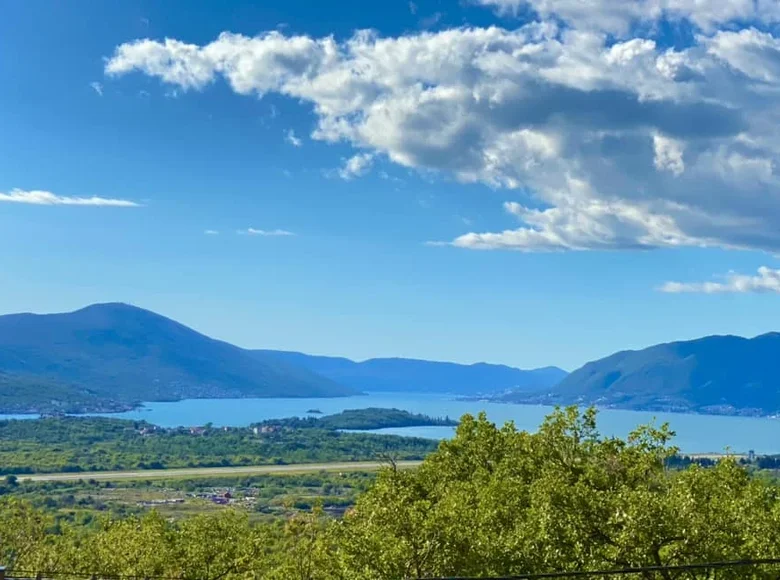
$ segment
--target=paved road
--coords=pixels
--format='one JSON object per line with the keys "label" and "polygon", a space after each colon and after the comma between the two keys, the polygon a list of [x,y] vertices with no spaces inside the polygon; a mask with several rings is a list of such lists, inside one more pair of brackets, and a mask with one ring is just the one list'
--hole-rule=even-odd
{"label": "paved road", "polygon": [[[19,481],[68,481],[93,479],[106,481],[160,478],[178,478],[220,476],[298,473],[325,471],[373,471],[386,464],[379,462],[337,462],[331,463],[248,466],[203,468],[189,468],[154,470],[140,470],[136,471],[59,473],[45,474],[24,474],[18,475]],[[422,461],[398,461],[397,466],[405,468],[418,466]]]}

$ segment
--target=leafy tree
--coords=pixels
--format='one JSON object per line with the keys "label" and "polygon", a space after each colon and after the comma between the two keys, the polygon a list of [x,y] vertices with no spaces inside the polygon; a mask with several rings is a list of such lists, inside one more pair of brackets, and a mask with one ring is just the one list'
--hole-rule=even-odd
{"label": "leafy tree", "polygon": [[269,573],[268,580],[327,580],[334,577],[327,532],[329,528],[329,522],[320,506],[316,506],[312,511],[299,513],[285,523],[282,535],[279,541],[279,550],[275,568]]}
{"label": "leafy tree", "polygon": [[219,517],[196,516],[183,522],[178,531],[174,548],[178,553],[179,570],[176,575],[184,579],[213,580],[248,575],[252,572],[261,572],[264,567],[264,551],[267,545],[266,536],[263,529],[249,526],[246,515],[229,509]]}
{"label": "leafy tree", "polygon": [[[228,509],[215,516],[197,516],[175,524],[155,514],[121,519],[104,518],[89,526],[54,522],[51,517],[14,498],[0,498],[0,559],[17,570],[67,571],[103,575],[157,576],[212,580],[246,578],[273,580],[376,580],[439,576],[498,576],[682,564],[741,559],[775,558],[780,556],[780,489],[773,481],[756,477],[735,461],[724,460],[709,468],[690,463],[685,469],[670,469],[668,460],[678,452],[671,444],[673,433],[667,425],[640,427],[623,440],[599,435],[595,410],[557,409],[534,434],[517,430],[511,422],[499,428],[483,416],[464,416],[453,439],[445,442],[414,471],[386,468],[341,520],[328,519],[318,507],[284,522],[251,525],[246,515]],[[768,580],[777,576],[777,569],[757,567],[717,571],[717,580]],[[642,579],[680,580],[713,577],[705,572],[669,571],[643,574]]]}
{"label": "leafy tree", "polygon": [[[342,572],[349,578],[383,578],[512,575],[542,572],[603,569],[775,556],[780,552],[777,491],[752,478],[734,462],[727,461],[710,470],[695,466],[682,472],[668,470],[665,463],[677,450],[669,444],[673,434],[666,425],[641,427],[624,440],[601,437],[596,428],[596,412],[570,408],[554,412],[535,434],[520,432],[510,423],[499,429],[483,416],[463,418],[455,438],[442,444],[416,472],[387,470],[336,527],[337,555]],[[746,570],[719,572],[718,578],[746,578]],[[769,572],[754,571],[754,578],[768,577]],[[674,578],[683,576],[665,573],[659,577]]]}
{"label": "leafy tree", "polygon": [[0,561],[8,568],[19,568],[29,565],[36,565],[38,561],[46,559],[43,554],[48,546],[50,539],[47,532],[54,526],[54,520],[48,515],[35,509],[28,503],[12,497],[2,497],[0,501],[0,512],[2,516],[0,528]]}

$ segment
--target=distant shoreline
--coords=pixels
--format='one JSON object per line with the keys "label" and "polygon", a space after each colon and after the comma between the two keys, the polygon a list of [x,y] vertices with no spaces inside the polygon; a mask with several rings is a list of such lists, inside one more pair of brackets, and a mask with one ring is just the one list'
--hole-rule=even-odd
{"label": "distant shoreline", "polygon": [[577,406],[581,408],[594,407],[599,410],[626,411],[649,413],[659,413],[689,415],[736,417],[773,419],[780,419],[780,411],[769,412],[761,409],[753,408],[738,408],[730,407],[728,411],[724,405],[722,413],[715,410],[706,411],[693,407],[688,408],[655,406],[644,407],[613,405],[605,405],[580,401],[568,402],[545,400],[540,396],[515,401],[503,399],[504,395],[494,396],[467,396],[459,397],[458,400],[512,405],[537,406],[554,408],[558,407]]}
{"label": "distant shoreline", "polygon": [[[574,405],[584,408],[592,406],[601,411],[626,411],[646,413],[659,413],[681,415],[691,415],[715,417],[738,417],[760,419],[780,419],[780,412],[768,412],[757,409],[733,409],[729,412],[703,411],[695,408],[663,407],[640,407],[592,404],[581,402],[566,403],[533,399],[516,401],[502,400],[501,396],[492,396],[486,395],[468,396],[451,394],[454,401],[471,402],[480,402],[494,404],[553,408]],[[315,397],[273,397],[251,396],[209,397],[187,397],[144,401],[135,403],[119,403],[109,406],[84,407],[71,411],[47,408],[40,410],[33,407],[19,408],[15,407],[5,408],[0,407],[0,416],[7,418],[19,417],[25,419],[32,419],[55,416],[81,416],[114,415],[146,409],[149,404],[162,403],[178,403],[189,400],[243,400],[316,399],[320,400],[345,399],[371,394],[364,392],[351,395]]]}
{"label": "distant shoreline", "polygon": [[348,395],[319,396],[315,397],[303,396],[275,397],[268,397],[252,395],[242,396],[212,396],[171,398],[151,400],[133,403],[116,402],[116,404],[91,406],[85,404],[76,410],[65,410],[61,407],[44,406],[0,407],[0,415],[36,415],[40,417],[45,416],[88,416],[110,414],[118,414],[142,409],[151,403],[177,403],[188,400],[221,400],[244,399],[317,399],[321,400],[336,399],[342,399],[365,395],[363,392],[358,392]]}

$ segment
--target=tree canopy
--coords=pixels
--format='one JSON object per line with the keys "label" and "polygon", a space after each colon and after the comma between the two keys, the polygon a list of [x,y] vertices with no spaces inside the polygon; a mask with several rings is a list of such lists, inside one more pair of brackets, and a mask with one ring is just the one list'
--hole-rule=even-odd
{"label": "tree canopy", "polygon": [[[3,503],[4,521],[15,523],[0,527],[1,556],[8,565],[28,569],[74,565],[79,571],[137,575],[170,575],[185,578],[248,577],[311,580],[369,580],[457,576],[483,577],[559,571],[577,571],[776,557],[780,555],[780,497],[775,483],[754,477],[735,461],[725,459],[709,469],[695,464],[683,469],[670,469],[665,461],[677,451],[671,444],[673,433],[667,425],[640,427],[623,440],[599,435],[595,410],[557,409],[534,434],[518,430],[511,422],[500,428],[481,416],[463,416],[454,439],[444,442],[415,470],[401,470],[388,466],[341,520],[326,518],[316,509],[284,523],[252,526],[239,514],[228,512],[215,518],[195,518],[175,525],[151,515],[139,520],[105,521],[95,530],[62,529],[58,535],[40,532],[53,524],[11,499]],[[778,566],[718,571],[718,580],[776,578]],[[669,571],[644,574],[644,579],[710,578],[704,573]]]}

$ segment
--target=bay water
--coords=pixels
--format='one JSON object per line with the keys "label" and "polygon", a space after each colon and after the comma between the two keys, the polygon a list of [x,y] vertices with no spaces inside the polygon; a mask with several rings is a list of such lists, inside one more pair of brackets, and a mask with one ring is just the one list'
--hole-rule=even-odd
{"label": "bay water", "polygon": [[[244,426],[264,420],[307,415],[310,410],[318,410],[325,414],[337,413],[344,410],[372,407],[395,408],[436,417],[460,418],[465,413],[476,414],[484,410],[490,420],[500,425],[511,419],[519,429],[535,431],[545,416],[552,412],[552,407],[458,400],[453,396],[434,394],[376,392],[353,397],[335,398],[192,399],[175,402],[151,402],[136,410],[108,415],[112,417],[145,421],[165,427],[204,425],[209,422],[215,426]],[[779,419],[615,410],[599,410],[598,429],[603,435],[624,437],[639,425],[653,422],[658,425],[666,421],[677,434],[673,442],[685,453],[745,453],[752,449],[759,454],[780,454],[780,423]],[[377,430],[373,432],[440,439],[451,437],[455,429],[450,427],[410,427]]]}

